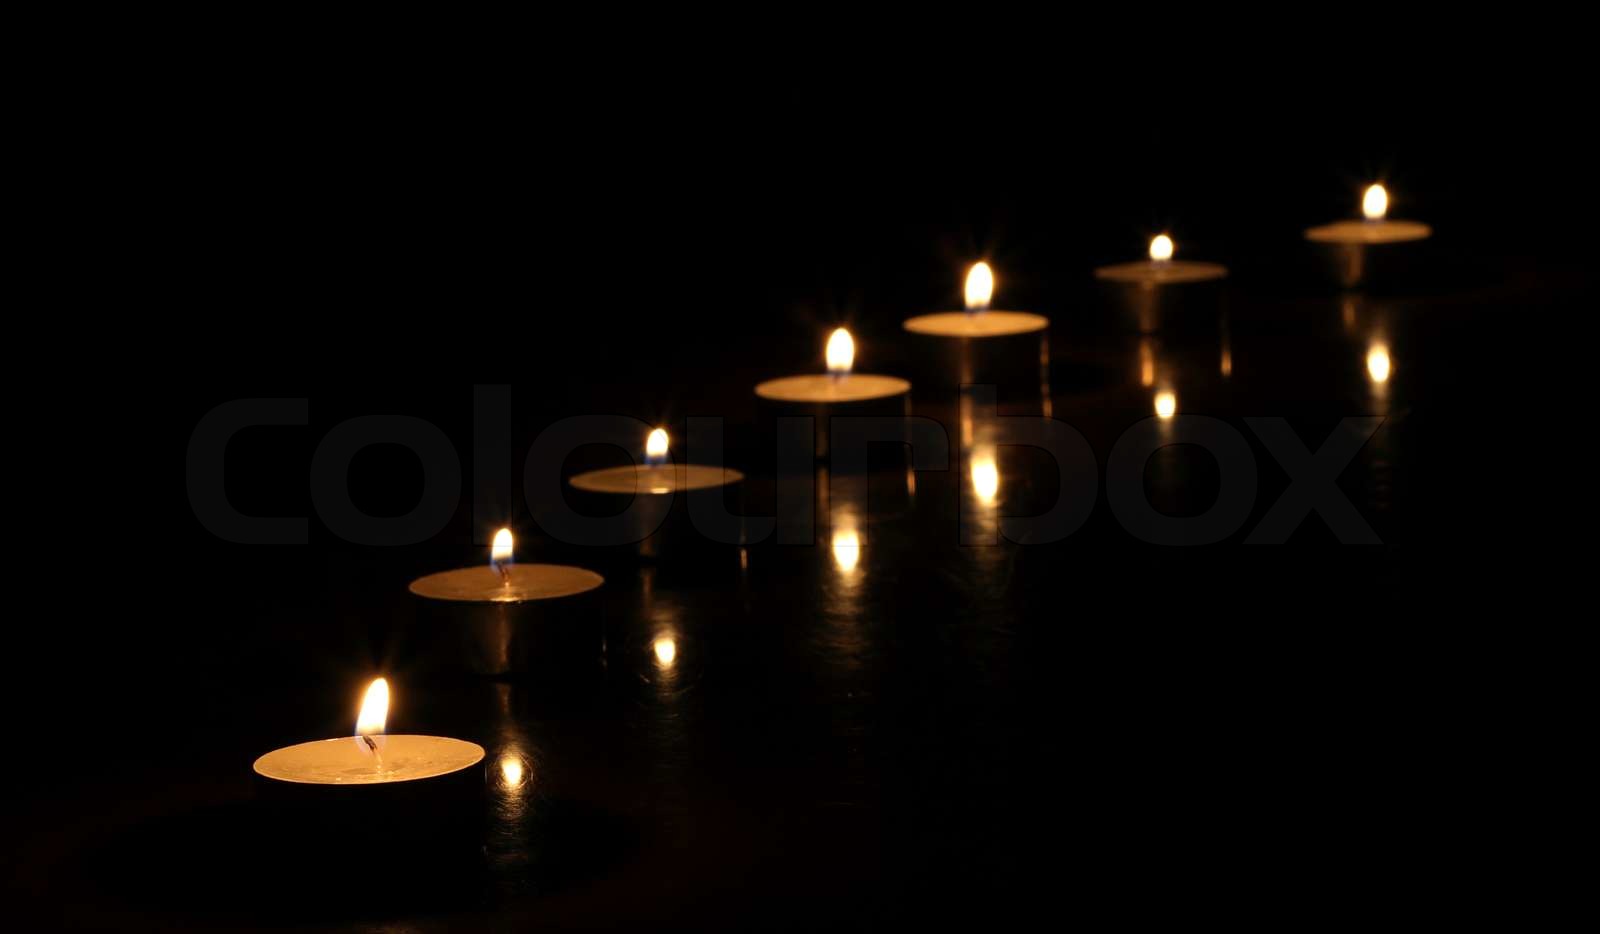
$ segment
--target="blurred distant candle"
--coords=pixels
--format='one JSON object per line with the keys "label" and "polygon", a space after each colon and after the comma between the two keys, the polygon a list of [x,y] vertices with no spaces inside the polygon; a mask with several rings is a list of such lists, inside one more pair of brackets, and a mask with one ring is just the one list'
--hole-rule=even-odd
{"label": "blurred distant candle", "polygon": [[1150,333],[1160,328],[1162,307],[1167,298],[1159,293],[1169,287],[1221,280],[1227,276],[1227,267],[1215,263],[1175,260],[1176,245],[1169,234],[1161,233],[1150,239],[1147,260],[1098,267],[1094,272],[1097,279],[1125,287],[1124,302],[1134,310],[1141,333]]}
{"label": "blurred distant candle", "polygon": [[783,377],[759,383],[754,390],[757,397],[786,414],[799,414],[786,410],[799,409],[815,418],[814,450],[817,456],[825,456],[828,450],[829,418],[832,414],[879,415],[909,414],[911,382],[894,376],[856,373],[853,369],[856,350],[855,342],[849,331],[842,327],[834,329],[825,341],[824,358],[826,373]]}
{"label": "blurred distant candle", "polygon": [[946,402],[958,394],[960,386],[978,383],[995,385],[1002,403],[1025,402],[1030,409],[1036,404],[1044,415],[1050,414],[1048,318],[1029,312],[992,309],[997,283],[996,271],[984,260],[968,267],[962,289],[965,309],[918,315],[902,321],[903,329],[911,335],[933,339],[933,343],[922,342],[919,358],[923,371],[918,380],[934,387],[931,401]]}
{"label": "blurred distant candle", "polygon": [[1373,182],[1363,191],[1361,202],[1362,219],[1345,220],[1305,230],[1307,241],[1332,246],[1339,264],[1340,283],[1349,289],[1359,285],[1367,278],[1370,258],[1367,251],[1372,247],[1421,241],[1430,237],[1433,230],[1426,224],[1414,221],[1388,219],[1390,196],[1383,184]]}
{"label": "blurred distant candle", "polygon": [[773,401],[804,404],[827,404],[863,402],[898,397],[910,392],[911,384],[906,380],[891,376],[855,373],[852,368],[855,354],[855,341],[845,328],[837,328],[829,335],[825,347],[826,374],[792,376],[765,381],[755,387],[757,397]]}
{"label": "blurred distant candle", "polygon": [[970,266],[965,279],[963,291],[965,312],[939,312],[911,317],[903,322],[903,328],[911,333],[929,336],[952,338],[992,338],[1039,332],[1049,328],[1049,319],[1037,314],[1015,311],[990,310],[996,283],[994,272],[987,262],[980,261]]}

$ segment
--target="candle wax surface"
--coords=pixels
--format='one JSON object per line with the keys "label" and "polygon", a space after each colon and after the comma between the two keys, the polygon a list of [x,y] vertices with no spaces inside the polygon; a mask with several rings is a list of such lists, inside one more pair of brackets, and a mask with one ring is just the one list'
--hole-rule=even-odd
{"label": "candle wax surface", "polygon": [[464,740],[424,735],[395,734],[372,736],[378,749],[371,749],[360,735],[303,743],[275,750],[260,757],[254,763],[254,771],[269,779],[303,784],[334,785],[380,784],[425,779],[453,773],[475,765],[483,760],[485,752],[481,746]]}
{"label": "candle wax surface", "polygon": [[441,572],[414,580],[409,587],[412,593],[422,597],[449,601],[511,603],[566,597],[599,588],[605,579],[597,573],[573,566],[542,564],[513,564],[509,566],[509,585],[494,566],[486,565]]}
{"label": "candle wax surface", "polygon": [[1429,226],[1420,222],[1384,219],[1375,221],[1357,220],[1348,220],[1309,229],[1305,232],[1306,239],[1314,242],[1344,244],[1378,244],[1414,241],[1428,238],[1432,232]]}
{"label": "candle wax surface", "polygon": [[828,374],[805,375],[781,378],[760,383],[754,390],[759,397],[775,401],[797,403],[846,403],[888,398],[909,392],[912,384],[900,378],[882,375],[848,373],[839,378]]}
{"label": "candle wax surface", "polygon": [[590,492],[625,494],[645,493],[657,495],[725,486],[740,482],[744,479],[743,474],[736,470],[703,465],[664,464],[652,466],[629,465],[586,472],[572,476],[569,481],[574,488]]}
{"label": "candle wax surface", "polygon": [[1102,267],[1095,270],[1096,278],[1116,282],[1153,285],[1176,284],[1217,280],[1227,276],[1227,268],[1219,264],[1177,260],[1158,261],[1154,260],[1144,260]]}
{"label": "candle wax surface", "polygon": [[978,312],[959,311],[935,313],[913,317],[903,322],[903,328],[908,332],[931,336],[965,338],[1003,337],[1046,330],[1050,320],[1043,316],[1025,312],[985,310]]}

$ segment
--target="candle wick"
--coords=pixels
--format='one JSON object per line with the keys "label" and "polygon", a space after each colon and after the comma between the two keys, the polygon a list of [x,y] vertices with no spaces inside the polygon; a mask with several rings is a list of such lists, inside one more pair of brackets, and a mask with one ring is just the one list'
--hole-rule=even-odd
{"label": "candle wick", "polygon": [[511,577],[508,564],[502,563],[495,563],[495,568],[499,573],[505,586],[510,586],[511,582]]}
{"label": "candle wick", "polygon": [[371,751],[375,753],[377,752],[377,745],[374,739],[369,734],[362,734],[361,737]]}

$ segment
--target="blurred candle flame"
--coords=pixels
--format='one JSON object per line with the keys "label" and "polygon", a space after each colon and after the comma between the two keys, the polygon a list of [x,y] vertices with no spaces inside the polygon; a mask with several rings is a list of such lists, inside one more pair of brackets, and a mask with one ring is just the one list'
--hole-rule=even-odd
{"label": "blurred candle flame", "polygon": [[1366,358],[1366,365],[1369,376],[1373,383],[1384,384],[1389,379],[1392,367],[1392,363],[1387,346],[1380,342],[1370,346]]}
{"label": "blurred candle flame", "polygon": [[676,652],[676,646],[675,639],[667,636],[662,636],[654,640],[653,649],[658,667],[664,670],[672,668],[675,664]]}
{"label": "blurred candle flame", "polygon": [[994,276],[991,267],[985,262],[979,261],[970,268],[965,280],[964,291],[965,307],[970,311],[980,311],[988,308],[994,291]]}
{"label": "blurred candle flame", "polygon": [[356,735],[375,735],[384,733],[389,699],[389,689],[385,678],[377,678],[370,685],[365,694],[356,725]]}
{"label": "blurred candle flame", "polygon": [[1151,260],[1158,262],[1164,262],[1170,260],[1174,253],[1174,244],[1169,235],[1163,233],[1158,235],[1151,240],[1149,246],[1149,255]]}
{"label": "blurred candle flame", "polygon": [[1367,220],[1380,220],[1384,218],[1387,212],[1389,199],[1386,189],[1380,184],[1372,184],[1364,192],[1362,203],[1363,214]]}
{"label": "blurred candle flame", "polygon": [[1155,398],[1155,412],[1162,419],[1171,419],[1176,411],[1176,399],[1175,394],[1169,391],[1161,391]]}
{"label": "blurred candle flame", "polygon": [[859,537],[855,529],[841,529],[833,532],[831,546],[835,562],[840,571],[848,573],[856,568],[860,560],[860,553],[861,549]]}
{"label": "blurred candle flame", "polygon": [[509,528],[502,528],[496,532],[492,542],[491,551],[491,563],[495,565],[502,565],[508,563],[512,560],[514,549],[513,537]]}
{"label": "blurred candle flame", "polygon": [[999,476],[995,453],[991,450],[973,455],[970,471],[973,487],[981,505],[987,507],[995,504],[999,486]]}
{"label": "blurred candle flame", "polygon": [[848,331],[842,327],[834,330],[829,337],[825,351],[825,357],[828,370],[833,376],[842,376],[851,370],[855,351],[853,339]]}
{"label": "blurred candle flame", "polygon": [[659,465],[665,461],[669,447],[669,438],[667,432],[661,428],[656,428],[650,432],[647,438],[645,447],[646,461],[648,465]]}

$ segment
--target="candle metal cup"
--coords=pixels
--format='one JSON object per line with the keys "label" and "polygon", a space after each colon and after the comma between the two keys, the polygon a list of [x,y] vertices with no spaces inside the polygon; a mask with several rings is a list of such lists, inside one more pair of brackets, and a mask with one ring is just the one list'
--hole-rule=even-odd
{"label": "candle metal cup", "polygon": [[1341,289],[1373,288],[1382,289],[1404,282],[1418,262],[1421,243],[1432,235],[1429,225],[1411,221],[1382,219],[1344,221],[1308,229],[1305,238],[1320,247],[1332,279]]}
{"label": "candle metal cup", "polygon": [[[387,885],[434,884],[441,873],[457,874],[481,858],[486,806],[483,748],[474,743],[438,737],[398,734],[373,737],[379,752],[363,748],[363,738],[350,736],[287,747],[260,756],[253,769],[253,784],[264,842],[283,855],[282,867],[308,883],[333,873],[355,898],[384,891]],[[416,769],[416,778],[366,780],[357,775],[375,755],[388,755],[391,762],[412,762],[430,756],[430,767]]]}
{"label": "candle metal cup", "polygon": [[713,541],[698,531],[688,513],[689,496],[708,495],[722,496],[726,510],[735,515],[742,513],[745,475],[735,469],[705,465],[668,463],[657,465],[631,465],[588,471],[573,475],[568,482],[572,490],[572,504],[582,514],[594,516],[614,516],[626,513],[629,530],[624,544],[610,549],[610,554],[631,560],[682,563],[705,560],[714,552],[726,552],[727,562],[706,561],[707,570],[734,567],[736,543]]}
{"label": "candle metal cup", "polygon": [[425,638],[421,641],[435,649],[428,656],[442,667],[490,677],[511,677],[536,672],[543,677],[572,677],[598,665],[603,651],[602,615],[597,590],[605,581],[600,574],[578,567],[545,564],[506,565],[506,576],[491,565],[432,574],[412,582],[409,591],[420,599],[419,620]]}
{"label": "candle metal cup", "polygon": [[[832,417],[903,417],[911,415],[910,382],[893,376],[847,373],[839,376],[821,374],[787,377],[766,381],[756,386],[755,391],[760,403],[760,417],[763,425],[772,426],[779,417],[809,417],[814,420],[813,450],[816,460],[829,457]],[[768,450],[775,449],[775,431],[767,430]]]}
{"label": "candle metal cup", "polygon": [[1111,306],[1117,310],[1124,327],[1140,334],[1168,333],[1173,335],[1214,331],[1222,303],[1222,284],[1228,269],[1220,264],[1174,260],[1147,260],[1101,267],[1095,270],[1095,276],[1109,292]]}
{"label": "candle metal cup", "polygon": [[920,400],[938,406],[952,406],[959,400],[962,386],[977,384],[995,385],[1000,405],[1011,414],[1050,414],[1048,318],[1027,312],[986,310],[941,312],[913,317],[902,322],[904,330],[913,335]]}

